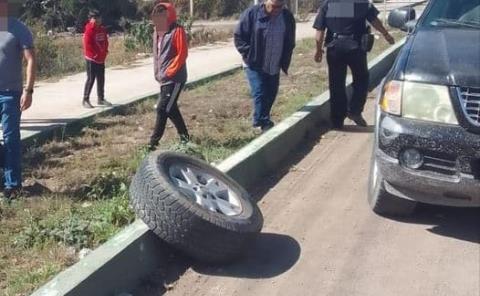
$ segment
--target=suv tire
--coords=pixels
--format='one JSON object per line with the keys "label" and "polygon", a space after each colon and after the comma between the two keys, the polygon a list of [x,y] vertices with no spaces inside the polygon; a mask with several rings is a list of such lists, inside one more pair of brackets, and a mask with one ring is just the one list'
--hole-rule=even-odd
{"label": "suv tire", "polygon": [[208,263],[218,263],[230,261],[240,256],[246,250],[263,226],[263,217],[258,207],[251,199],[248,193],[230,177],[204,162],[183,154],[168,152],[161,153],[157,152],[151,154],[144,160],[132,181],[130,188],[131,202],[136,213],[158,237],[197,260]]}

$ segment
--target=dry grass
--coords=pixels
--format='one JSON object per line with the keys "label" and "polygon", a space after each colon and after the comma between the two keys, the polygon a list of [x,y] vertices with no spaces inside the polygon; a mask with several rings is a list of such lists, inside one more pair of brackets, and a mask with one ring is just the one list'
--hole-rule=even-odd
{"label": "dry grass", "polygon": [[[53,141],[40,147],[32,148],[25,156],[25,180],[36,189],[30,197],[11,204],[0,204],[0,295],[26,295],[57,273],[77,260],[78,251],[85,247],[94,248],[116,233],[134,218],[128,206],[127,185],[138,164],[145,154],[144,145],[147,141],[154,124],[154,99],[150,99],[115,115],[99,117],[79,134],[64,141]],[[205,84],[182,94],[180,106],[193,137],[193,145],[181,149],[199,154],[210,162],[218,162],[251,141],[255,136],[251,128],[251,102],[248,85],[242,71],[219,80]],[[314,40],[306,40],[298,44],[289,77],[282,76],[279,96],[273,111],[273,119],[278,122],[302,106],[313,97],[326,90],[326,69],[313,63]],[[173,127],[170,123],[161,144],[163,148],[179,148]],[[386,43],[378,42],[376,53],[386,48]]]}

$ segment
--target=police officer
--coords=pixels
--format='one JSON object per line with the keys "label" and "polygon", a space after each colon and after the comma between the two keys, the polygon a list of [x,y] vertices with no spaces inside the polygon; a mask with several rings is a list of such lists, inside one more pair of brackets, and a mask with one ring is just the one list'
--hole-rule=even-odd
{"label": "police officer", "polygon": [[[330,101],[331,107],[331,118],[334,129],[343,129],[346,116],[360,126],[366,127],[367,123],[362,116],[368,93],[369,77],[367,62],[367,49],[365,44],[368,39],[369,28],[367,21],[377,30],[381,33],[390,44],[394,44],[394,39],[387,31],[378,18],[379,11],[367,0],[325,0],[320,8],[313,27],[317,30],[316,38],[317,44],[317,49],[314,59],[319,64],[322,60],[324,51],[323,46],[327,47],[327,60],[329,72],[329,84],[331,97]],[[346,84],[347,66],[351,69],[353,80],[353,94],[349,103],[348,101],[345,84]]]}

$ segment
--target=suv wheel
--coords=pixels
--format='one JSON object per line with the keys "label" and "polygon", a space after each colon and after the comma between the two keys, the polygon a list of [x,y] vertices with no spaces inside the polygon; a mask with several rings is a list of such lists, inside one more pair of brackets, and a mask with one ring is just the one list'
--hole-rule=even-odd
{"label": "suv wheel", "polygon": [[256,236],[261,230],[263,223],[263,217],[258,207],[251,199],[250,195],[237,183],[231,178],[217,169],[200,160],[178,153],[166,152],[164,153],[152,153],[143,162],[133,179],[130,188],[130,194],[133,207],[139,218],[143,220],[156,235],[171,245],[197,260],[209,263],[218,263],[231,261],[242,255],[251,245]]}
{"label": "suv wheel", "polygon": [[375,159],[375,155],[373,155],[371,162],[369,186],[369,194],[368,201],[371,208],[376,214],[387,216],[407,216],[412,214],[416,207],[416,202],[397,197],[387,192],[384,186],[384,179],[379,170],[378,165]]}

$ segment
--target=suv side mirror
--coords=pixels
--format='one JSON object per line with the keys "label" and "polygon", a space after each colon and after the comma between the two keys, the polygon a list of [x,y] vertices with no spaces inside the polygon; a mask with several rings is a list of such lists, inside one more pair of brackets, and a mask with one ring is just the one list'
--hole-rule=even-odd
{"label": "suv side mirror", "polygon": [[416,18],[416,13],[414,8],[410,7],[402,7],[404,8],[399,8],[394,10],[389,14],[388,21],[389,26],[400,29],[403,31],[410,31],[412,28],[412,24]]}

